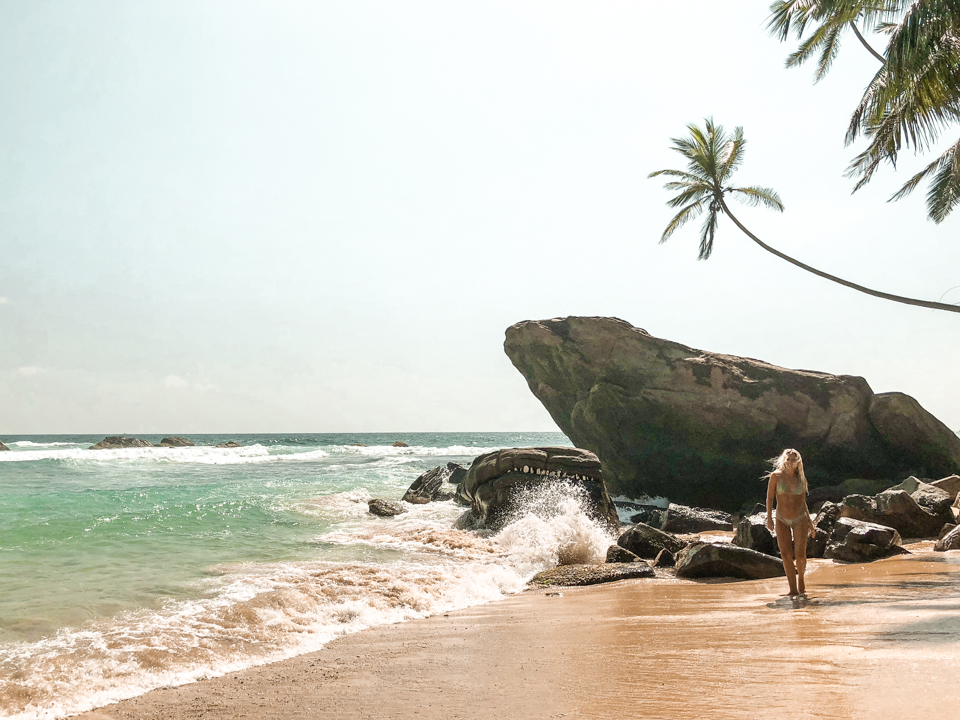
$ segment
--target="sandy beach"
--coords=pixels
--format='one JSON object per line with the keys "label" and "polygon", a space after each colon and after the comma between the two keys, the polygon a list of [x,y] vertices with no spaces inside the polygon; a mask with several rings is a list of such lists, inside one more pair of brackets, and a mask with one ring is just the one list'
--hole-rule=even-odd
{"label": "sandy beach", "polygon": [[375,628],[337,639],[318,652],[185,686],[163,689],[77,716],[89,720],[140,718],[421,718],[428,720],[507,717],[516,718],[744,718],[782,716],[824,718],[922,718],[951,716],[960,697],[960,553],[933,553],[930,541],[907,546],[914,554],[863,565],[844,565],[822,560],[811,561],[808,599],[799,601],[783,597],[785,580],[692,582],[669,579],[623,581],[603,586],[530,591],[488,605],[401,624]]}

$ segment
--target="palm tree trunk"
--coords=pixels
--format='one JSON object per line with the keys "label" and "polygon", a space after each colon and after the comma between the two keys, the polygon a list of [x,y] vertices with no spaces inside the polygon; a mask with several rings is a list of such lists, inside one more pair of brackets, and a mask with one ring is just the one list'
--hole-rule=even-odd
{"label": "palm tree trunk", "polygon": [[821,277],[844,286],[875,297],[910,305],[952,312],[960,313],[960,306],[930,301],[919,300],[874,290],[842,279],[824,272],[798,261],[766,244],[747,229],[729,210],[725,202],[721,199],[721,205],[724,211],[742,232],[767,251],[796,266]]}

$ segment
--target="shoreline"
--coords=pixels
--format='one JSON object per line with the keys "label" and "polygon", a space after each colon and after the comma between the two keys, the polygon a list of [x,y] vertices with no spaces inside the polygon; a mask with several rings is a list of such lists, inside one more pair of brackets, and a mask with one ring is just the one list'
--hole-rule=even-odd
{"label": "shoreline", "polygon": [[319,651],[178,687],[161,689],[75,716],[87,720],[142,718],[416,718],[443,720],[454,718],[546,717],[744,718],[781,712],[821,718],[914,717],[947,716],[960,692],[960,553],[933,553],[928,542],[908,546],[915,553],[859,566],[810,561],[808,601],[798,602],[782,597],[786,580],[736,581],[631,580],[589,587],[530,590],[495,602],[428,618],[371,628],[337,638]]}

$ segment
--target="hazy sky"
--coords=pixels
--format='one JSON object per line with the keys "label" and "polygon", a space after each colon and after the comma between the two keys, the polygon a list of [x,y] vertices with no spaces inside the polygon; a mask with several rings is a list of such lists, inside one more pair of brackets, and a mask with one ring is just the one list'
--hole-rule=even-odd
{"label": "hazy sky", "polygon": [[24,433],[282,432],[554,429],[552,422],[502,351],[504,328],[517,321],[567,315],[616,315],[661,337],[709,350],[755,357],[786,366],[865,376],[875,391],[907,391],[954,429],[960,428],[960,316],[872,299],[805,273],[764,252],[723,220],[712,260],[697,262],[698,225],[657,246],[670,215],[661,181],[645,178],[652,170],[683,165],[668,141],[708,114],[729,127],[743,124],[748,144],[738,183],[773,186],[784,198],[786,213],[743,208],[739,219],[774,246],[822,269],[879,289],[936,300],[960,302],[960,212],[938,227],[924,218],[922,194],[893,205],[885,200],[924,159],[908,157],[853,197],[843,171],[856,150],[842,146],[847,120],[876,62],[850,37],[828,79],[813,86],[811,68],[783,69],[790,48],[766,34],[767,2],[337,2],[48,2],[11,0],[0,4],[0,434]]}

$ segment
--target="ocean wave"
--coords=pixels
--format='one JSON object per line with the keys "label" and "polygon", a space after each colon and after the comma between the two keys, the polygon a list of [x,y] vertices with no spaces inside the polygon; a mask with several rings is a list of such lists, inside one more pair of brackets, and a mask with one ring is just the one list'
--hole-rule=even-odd
{"label": "ocean wave", "polygon": [[318,449],[304,452],[272,453],[261,444],[236,448],[219,448],[203,446],[176,448],[151,447],[143,448],[103,449],[96,450],[77,448],[56,450],[20,451],[13,453],[0,453],[0,462],[30,462],[47,460],[100,463],[113,462],[146,462],[221,465],[253,464],[272,462],[298,462],[314,460],[329,456],[328,452]]}
{"label": "ocean wave", "polygon": [[500,449],[499,447],[479,447],[458,445],[443,447],[413,446],[405,447],[398,447],[382,445],[377,446],[339,445],[340,446],[325,446],[333,454],[339,454],[369,456],[400,456],[455,457],[473,457]]}
{"label": "ocean wave", "polygon": [[44,447],[67,446],[73,446],[84,445],[84,443],[68,442],[47,442],[47,443],[22,440],[24,441],[13,441],[6,444],[21,447]]}

